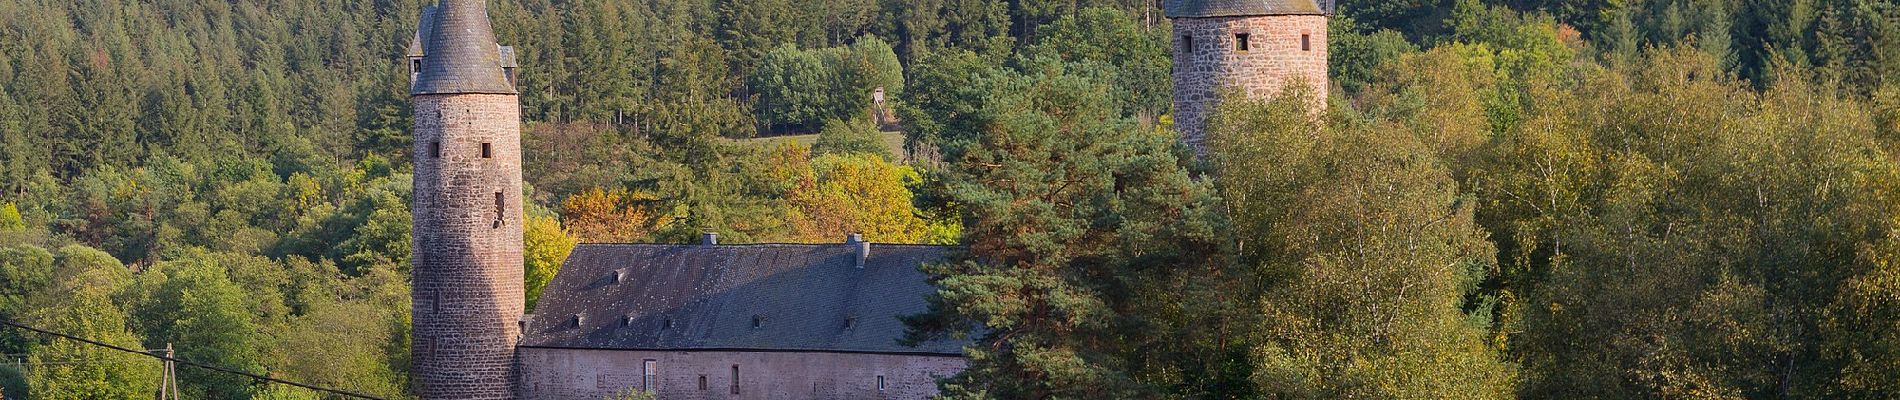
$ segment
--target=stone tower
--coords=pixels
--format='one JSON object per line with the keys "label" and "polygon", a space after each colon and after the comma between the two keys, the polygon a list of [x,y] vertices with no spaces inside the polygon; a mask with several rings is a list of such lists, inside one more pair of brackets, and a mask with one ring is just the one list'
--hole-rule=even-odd
{"label": "stone tower", "polygon": [[1175,125],[1185,143],[1204,153],[1206,117],[1217,107],[1221,91],[1232,88],[1252,98],[1266,98],[1277,94],[1288,84],[1301,80],[1315,89],[1318,96],[1316,107],[1323,106],[1328,86],[1327,24],[1333,0],[1168,0],[1164,11],[1173,21],[1174,33],[1173,44]]}
{"label": "stone tower", "polygon": [[517,378],[515,346],[521,333],[519,322],[524,312],[520,109],[515,88],[512,49],[497,44],[482,0],[445,0],[424,9],[422,23],[409,51],[414,137],[414,187],[412,239],[412,379],[422,399],[514,399]]}

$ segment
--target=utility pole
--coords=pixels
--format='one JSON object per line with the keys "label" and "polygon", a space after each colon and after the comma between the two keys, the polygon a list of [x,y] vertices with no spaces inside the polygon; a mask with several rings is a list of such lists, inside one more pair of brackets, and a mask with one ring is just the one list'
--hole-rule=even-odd
{"label": "utility pole", "polygon": [[171,343],[167,343],[164,352],[165,358],[163,364],[163,368],[161,380],[161,390],[159,394],[159,400],[178,400],[180,397],[176,374],[175,361],[175,352]]}

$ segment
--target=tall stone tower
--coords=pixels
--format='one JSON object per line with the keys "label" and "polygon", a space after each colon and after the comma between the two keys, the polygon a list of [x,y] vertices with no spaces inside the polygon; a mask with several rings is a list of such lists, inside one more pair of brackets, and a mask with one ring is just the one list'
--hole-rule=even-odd
{"label": "tall stone tower", "polygon": [[1234,89],[1252,98],[1266,98],[1278,94],[1286,85],[1301,80],[1315,89],[1319,97],[1316,107],[1323,106],[1328,86],[1327,24],[1333,0],[1167,0],[1165,14],[1173,20],[1173,41],[1175,125],[1185,143],[1204,153],[1206,118],[1217,107],[1222,90]]}
{"label": "tall stone tower", "polygon": [[422,399],[514,399],[517,378],[515,346],[521,333],[519,321],[524,311],[520,109],[515,88],[512,49],[497,45],[483,0],[443,0],[424,9],[421,27],[409,50],[414,137],[414,190],[412,238],[412,378]]}

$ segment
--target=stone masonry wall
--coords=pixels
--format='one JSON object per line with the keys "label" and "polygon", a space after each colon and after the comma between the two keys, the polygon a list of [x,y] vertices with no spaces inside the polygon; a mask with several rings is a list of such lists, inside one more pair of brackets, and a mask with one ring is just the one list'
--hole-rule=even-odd
{"label": "stone masonry wall", "polygon": [[[1329,85],[1327,71],[1327,17],[1322,15],[1175,18],[1173,40],[1175,125],[1184,142],[1200,153],[1205,153],[1205,125],[1208,114],[1217,107],[1221,91],[1230,88],[1239,90],[1250,98],[1263,99],[1276,95],[1287,85],[1301,80],[1315,89],[1322,107]],[[1238,49],[1238,34],[1248,34],[1249,49],[1243,52]],[[1310,50],[1302,49],[1302,35],[1309,35]],[[1192,37],[1193,50],[1187,48],[1188,37]]]}
{"label": "stone masonry wall", "polygon": [[[935,379],[952,375],[968,366],[962,357],[804,352],[680,351],[640,351],[520,348],[523,398],[538,399],[596,399],[634,387],[655,392],[660,400],[761,399],[781,400],[814,399],[925,399],[937,394]],[[644,361],[654,360],[655,387],[644,388]],[[739,366],[739,394],[732,394],[732,366]],[[884,376],[886,388],[880,392],[875,384],[879,375]],[[703,391],[698,384],[703,376],[707,385]]]}
{"label": "stone masonry wall", "polygon": [[[520,141],[520,109],[515,95],[456,94],[414,96],[413,101],[414,138],[413,267],[412,378],[422,399],[514,399],[515,347],[520,335],[519,319],[523,313],[522,179]],[[482,155],[483,144],[488,143],[488,158]]]}

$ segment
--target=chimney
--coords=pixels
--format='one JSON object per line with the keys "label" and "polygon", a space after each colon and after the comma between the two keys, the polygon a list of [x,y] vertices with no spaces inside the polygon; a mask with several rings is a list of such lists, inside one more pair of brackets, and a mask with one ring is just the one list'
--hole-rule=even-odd
{"label": "chimney", "polygon": [[863,240],[861,234],[857,233],[852,233],[847,236],[846,245],[855,245],[855,266],[860,269],[864,268],[870,252],[870,243]]}
{"label": "chimney", "polygon": [[715,232],[705,232],[702,236],[702,245],[709,246],[714,246],[718,244],[718,234]]}

